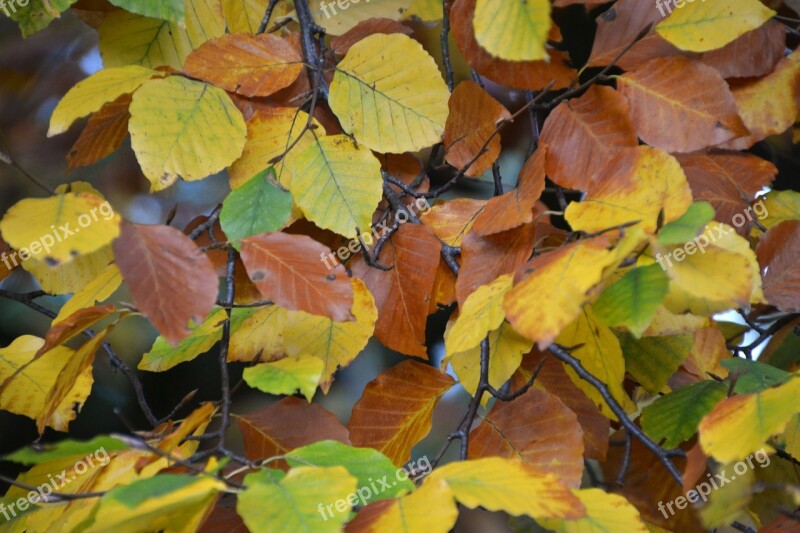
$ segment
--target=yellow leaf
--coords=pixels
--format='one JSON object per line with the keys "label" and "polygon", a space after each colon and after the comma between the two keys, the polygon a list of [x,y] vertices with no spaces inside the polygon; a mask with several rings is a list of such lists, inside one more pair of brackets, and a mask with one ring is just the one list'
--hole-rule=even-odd
{"label": "yellow leaf", "polygon": [[412,0],[411,4],[404,17],[405,18],[415,17],[423,21],[429,22],[441,20],[443,16],[443,11],[442,0]]}
{"label": "yellow leaf", "polygon": [[200,355],[210,350],[222,338],[222,328],[227,316],[223,309],[217,308],[200,324],[192,330],[191,334],[182,340],[178,345],[174,346],[162,336],[157,337],[150,350],[144,354],[137,368],[143,370],[154,372],[162,372],[168,370],[181,363],[191,361]]}
{"label": "yellow leaf", "polygon": [[382,153],[400,153],[417,151],[441,141],[449,111],[448,104],[450,94],[432,57],[425,51],[420,43],[403,34],[374,34],[356,43],[337,67],[330,89],[329,102],[331,109],[341,122],[343,129],[369,148]]}
{"label": "yellow leaf", "polygon": [[129,127],[134,151],[145,175],[152,183],[152,191],[164,190],[180,177],[188,181],[199,180],[224,169],[241,155],[246,139],[246,128],[243,117],[224,91],[213,86],[179,77],[171,77],[164,80],[157,80],[146,83],[135,93],[130,107],[131,117]]}
{"label": "yellow leaf", "polygon": [[272,305],[262,308],[244,308],[234,309],[232,313],[230,348],[229,348],[228,362],[268,362],[284,356],[283,349],[283,332],[286,326],[287,311],[276,305]]}
{"label": "yellow leaf", "polygon": [[551,25],[550,12],[551,8],[549,0],[534,0],[520,1],[514,0],[499,2],[492,0],[477,0],[473,22],[475,37],[481,47],[494,56],[511,61],[524,61],[547,60],[548,56],[545,47]]}
{"label": "yellow leaf", "polygon": [[[519,335],[509,324],[504,322],[495,330],[489,333],[490,351],[488,379],[491,386],[499,390],[511,377],[521,364],[523,354],[529,352],[533,346],[533,342]],[[470,349],[452,354],[443,361],[443,365],[449,362],[458,377],[461,384],[467,392],[474,396],[480,379],[480,346],[476,346]],[[482,405],[486,405],[489,399],[489,395],[484,395],[482,399]],[[452,327],[450,331],[452,336]]]}
{"label": "yellow leaf", "polygon": [[260,364],[244,369],[244,380],[252,387],[266,393],[276,395],[286,394],[290,395],[298,391],[302,393],[309,403],[313,398],[322,375],[324,364],[321,359],[311,356],[302,356],[300,357],[287,357],[273,362]]}
{"label": "yellow leaf", "polygon": [[186,16],[186,31],[193,50],[205,42],[225,34],[225,21],[222,15],[222,9],[221,0],[184,0]]}
{"label": "yellow leaf", "polygon": [[[747,508],[751,502],[755,491],[756,475],[752,469],[746,469],[743,474],[730,474],[729,483],[721,483],[718,489],[711,492],[708,503],[701,507],[699,514],[703,525],[710,530],[730,525],[734,520],[747,520],[749,512]],[[724,471],[720,474],[725,475]]]}
{"label": "yellow leaf", "polygon": [[127,66],[102,70],[82,81],[69,90],[53,111],[47,136],[51,137],[64,132],[77,120],[99,110],[106,103],[114,101],[119,96],[133,92],[152,77],[161,76],[165,74],[137,65]]}
{"label": "yellow leaf", "polygon": [[107,266],[96,274],[69,299],[60,310],[53,322],[54,325],[68,317],[78,310],[94,306],[98,303],[102,302],[109,298],[119,287],[122,281],[118,268],[112,263]]}
{"label": "yellow leaf", "polygon": [[586,516],[576,520],[556,520],[548,519],[539,521],[540,525],[549,530],[559,533],[615,533],[621,531],[628,533],[647,533],[650,529],[642,522],[639,511],[624,497],[620,495],[607,493],[599,489],[585,489],[583,490],[574,490],[573,494],[578,497],[586,509]]}
{"label": "yellow leaf", "polygon": [[700,443],[705,453],[722,463],[738,461],[763,448],[767,451],[772,450],[766,443],[770,437],[783,432],[792,418],[800,412],[800,404],[796,401],[800,393],[800,379],[794,377],[782,385],[767,389],[761,392],[730,397],[718,404],[699,424]]}
{"label": "yellow leaf", "polygon": [[[245,33],[256,34],[262,22],[268,2],[268,0],[222,0],[222,11],[230,32],[233,33]],[[285,16],[288,10],[286,3],[279,2],[276,7],[271,20],[270,25],[274,24],[279,17]]]}
{"label": "yellow leaf", "polygon": [[516,460],[492,457],[447,464],[436,469],[426,479],[425,484],[446,483],[457,501],[469,508],[483,507],[490,511],[503,511],[515,516],[526,515],[538,520],[548,518],[566,518],[577,519],[585,514],[584,506],[577,497],[551,474],[543,474]]}
{"label": "yellow leaf", "polygon": [[595,175],[586,197],[580,202],[573,202],[567,208],[565,216],[573,230],[593,232],[623,224],[638,221],[645,232],[654,233],[658,226],[659,212],[664,211],[664,223],[675,220],[685,213],[692,202],[692,194],[682,168],[675,158],[662,150],[645,146],[622,150],[600,173]]}
{"label": "yellow leaf", "polygon": [[[285,154],[282,160],[274,163],[276,179],[286,188],[291,187],[290,161],[298,157],[307,148],[316,142],[311,130],[304,130],[309,118],[307,113],[295,108],[270,108],[265,110],[259,110],[247,123],[247,140],[242,155],[229,169],[231,188],[239,188],[268,166],[272,159]],[[320,123],[313,119],[311,125],[322,136],[325,131]]]}
{"label": "yellow leaf", "polygon": [[459,314],[452,326],[445,335],[446,352],[448,356],[471,349],[479,345],[489,332],[498,328],[505,319],[505,312],[503,308],[503,302],[505,295],[511,288],[514,276],[508,274],[499,277],[491,283],[480,287],[467,297]]}
{"label": "yellow leaf", "polygon": [[609,251],[610,239],[604,236],[582,240],[536,257],[526,265],[515,285],[505,296],[504,307],[508,320],[519,333],[536,342],[541,349],[546,349],[565,327],[579,316],[583,305],[589,299],[588,292],[602,280],[605,269],[617,262],[619,256],[613,251]]}
{"label": "yellow leaf", "polygon": [[[558,343],[568,347],[579,346],[570,352],[580,361],[583,367],[607,385],[612,397],[629,413],[636,410],[636,406],[627,395],[623,387],[623,382],[625,375],[625,361],[618,339],[609,328],[598,321],[591,307],[586,306],[578,319],[567,327],[558,338]],[[606,416],[612,420],[618,420],[597,389],[579,377],[572,368],[564,367],[575,385],[585,393],[601,411]]]}
{"label": "yellow leaf", "polygon": [[107,14],[98,28],[100,53],[106,68],[117,67],[134,64],[152,68],[167,66],[180,70],[184,61],[193,48],[186,30],[173,23],[162,20],[149,18],[120,10]]}
{"label": "yellow leaf", "polygon": [[320,138],[296,157],[286,163],[292,176],[290,190],[297,205],[308,219],[323,229],[328,229],[346,237],[356,237],[356,228],[364,230],[370,227],[373,214],[377,208],[383,193],[380,163],[370,150],[355,145],[345,134]]}
{"label": "yellow leaf", "polygon": [[[757,28],[774,16],[776,12],[766,7],[758,0],[714,0],[698,2],[685,2],[681,8],[674,7],[670,15],[656,26],[656,32],[680,49],[693,52],[704,52],[721,48],[746,33]],[[667,9],[676,4],[666,1]]]}
{"label": "yellow leaf", "polygon": [[120,216],[103,199],[88,193],[69,193],[40,199],[30,198],[20,201],[8,210],[0,223],[0,230],[5,240],[18,251],[17,257],[23,261],[32,258],[45,262],[52,267],[72,260],[77,256],[93,253],[108,244],[119,235]]}
{"label": "yellow leaf", "polygon": [[341,35],[354,27],[360,22],[373,18],[387,18],[398,21],[411,4],[411,0],[371,0],[362,2],[350,0],[349,2],[309,2],[312,15],[315,22],[324,28],[328,35]]}
{"label": "yellow leaf", "polygon": [[94,252],[78,256],[71,261],[52,267],[45,262],[32,259],[23,262],[22,267],[36,278],[43,290],[50,294],[65,294],[78,292],[95,279],[109,264],[114,259],[111,245],[107,245]]}
{"label": "yellow leaf", "polygon": [[352,278],[354,297],[352,311],[355,321],[343,322],[335,322],[328,318],[299,311],[287,312],[286,325],[283,335],[285,353],[292,357],[313,356],[321,359],[324,363],[320,387],[324,393],[328,392],[332,381],[332,377],[338,368],[347,366],[366,346],[373,333],[378,314],[373,297],[362,280],[358,278]]}
{"label": "yellow leaf", "polygon": [[[80,407],[89,395],[93,381],[91,365],[80,373],[68,393],[64,395],[57,405],[47,405],[46,401],[50,392],[54,390],[60,373],[75,353],[72,349],[60,346],[49,351],[28,366],[6,384],[0,395],[0,408],[18,414],[34,419],[39,419],[45,411],[49,411],[47,418],[43,420],[44,424],[59,431],[67,431],[69,422],[76,417],[75,405]],[[26,335],[18,338],[9,346],[0,350],[0,383],[4,383],[22,366],[30,362],[44,343],[43,339]]]}
{"label": "yellow leaf", "polygon": [[413,533],[423,531],[427,533],[447,533],[452,529],[458,516],[458,511],[451,492],[444,481],[437,482],[427,482],[410,494],[394,500],[388,505],[384,506],[378,515],[364,513],[357,515],[356,519],[348,525],[348,531],[355,533],[381,533],[390,532]]}

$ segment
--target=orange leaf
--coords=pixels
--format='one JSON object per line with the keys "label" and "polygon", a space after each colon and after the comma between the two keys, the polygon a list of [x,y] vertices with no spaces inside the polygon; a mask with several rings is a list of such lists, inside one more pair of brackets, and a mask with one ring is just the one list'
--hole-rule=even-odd
{"label": "orange leaf", "polygon": [[757,248],[757,258],[763,274],[763,290],[768,302],[784,312],[800,312],[800,221],[792,220],[783,222],[772,228],[762,236]]}
{"label": "orange leaf", "polygon": [[199,324],[205,319],[218,299],[218,279],[211,261],[199,249],[192,240],[176,229],[161,225],[141,225],[123,222],[120,227],[120,235],[113,245],[116,263],[138,309],[148,317],[156,328],[171,344],[175,345],[190,334],[189,321]]}
{"label": "orange leaf", "polygon": [[469,459],[493,456],[519,459],[540,472],[553,474],[565,485],[577,489],[580,485],[584,467],[583,460],[584,447],[582,431],[575,414],[557,397],[545,391],[532,389],[510,403],[497,402],[483,423],[470,433]]}
{"label": "orange leaf", "polygon": [[204,43],[187,57],[184,70],[187,74],[209,82],[228,91],[238,93],[248,97],[259,96],[268,96],[291,85],[298,77],[303,69],[302,58],[295,48],[282,38],[268,34],[253,35],[245,34],[229,34]]}
{"label": "orange leaf", "polygon": [[[465,174],[469,176],[481,176],[497,160],[501,150],[501,139],[499,135],[492,136],[500,121],[510,119],[511,115],[505,107],[493,98],[475,82],[469,80],[461,83],[456,87],[449,100],[450,111],[446,124],[444,135],[444,145],[446,150],[445,161],[460,170],[476,157],[478,158],[470,165]],[[479,155],[485,144],[484,154]]]}
{"label": "orange leaf", "polygon": [[350,437],[354,446],[374,448],[388,457],[398,466],[403,464],[410,458],[411,448],[430,432],[432,412],[440,397],[454,384],[454,379],[430,366],[410,360],[406,360],[382,373],[367,385],[360,400],[355,404],[348,426],[350,430]]}
{"label": "orange leaf", "polygon": [[462,240],[472,227],[477,217],[488,203],[484,200],[477,200],[466,198],[458,198],[440,203],[431,208],[421,219],[423,223],[431,228],[436,236],[446,244],[452,246],[459,246]]}
{"label": "orange leaf", "polygon": [[301,310],[312,314],[324,316],[340,322],[354,320],[350,310],[353,304],[353,290],[343,266],[339,264],[329,269],[323,260],[331,251],[308,236],[276,232],[257,235],[242,240],[241,256],[250,277],[264,296],[272,300],[283,308],[290,310]]}
{"label": "orange leaf", "polygon": [[128,122],[130,118],[129,107],[132,97],[129,93],[121,96],[114,101],[107,103],[98,111],[92,114],[79,137],[67,155],[68,167],[69,172],[79,167],[88,165],[100,160],[118,149],[128,135]]}
{"label": "orange leaf", "polygon": [[727,85],[716,70],[698,61],[679,56],[653,59],[618,78],[619,91],[630,101],[634,125],[640,138],[648,144],[663,149],[668,152],[691,152],[715,145],[747,134],[747,129],[738,114],[733,97]]}
{"label": "orange leaf", "polygon": [[86,329],[92,326],[101,320],[115,313],[116,309],[114,303],[110,303],[104,306],[97,306],[78,310],[74,313],[51,328],[48,332],[45,338],[45,344],[37,351],[36,358],[55,347],[64,343],[78,335]]}

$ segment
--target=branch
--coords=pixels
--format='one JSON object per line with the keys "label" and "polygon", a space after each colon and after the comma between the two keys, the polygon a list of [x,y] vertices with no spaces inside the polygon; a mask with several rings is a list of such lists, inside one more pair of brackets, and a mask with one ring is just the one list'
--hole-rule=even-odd
{"label": "branch", "polygon": [[259,34],[265,33],[273,12],[279,0],[270,0],[268,5],[264,16],[257,32]]}
{"label": "branch", "polygon": [[[323,99],[327,100],[328,96],[328,88],[322,76],[323,56],[317,48],[317,43],[315,42],[314,35],[324,35],[324,29],[319,26],[315,23],[307,0],[295,0],[295,6],[300,28],[302,49],[304,58],[308,71],[309,79],[314,85],[315,92],[319,94]],[[317,80],[316,84],[313,80]]]}
{"label": "branch", "polygon": [[450,30],[450,13],[452,0],[443,0],[443,24],[440,36],[440,40],[442,51],[442,55],[448,87],[451,93],[455,89],[454,74],[450,55],[450,51],[448,37]]}

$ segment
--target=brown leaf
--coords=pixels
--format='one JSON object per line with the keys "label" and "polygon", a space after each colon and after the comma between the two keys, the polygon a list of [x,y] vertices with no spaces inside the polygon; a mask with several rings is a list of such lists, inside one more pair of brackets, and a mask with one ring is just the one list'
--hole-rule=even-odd
{"label": "brown leaf", "polygon": [[587,191],[590,178],[594,172],[609,161],[621,148],[638,146],[638,138],[632,122],[628,101],[619,93],[610,87],[594,86],[581,97],[563,102],[556,107],[544,123],[541,135],[541,143],[548,146],[545,168],[549,177],[563,187]]}
{"label": "brown leaf", "polygon": [[733,224],[733,216],[744,213],[750,205],[746,198],[752,199],[764,187],[772,183],[778,171],[773,164],[752,154],[732,152],[718,152],[716,153],[697,153],[676,156],[686,175],[695,201],[707,200],[714,208],[716,213],[715,220],[734,226],[741,235],[747,235],[752,225],[748,223],[738,227]]}
{"label": "brown leaf", "polygon": [[237,514],[235,495],[227,494],[220,497],[210,514],[208,515],[198,531],[198,533],[218,533],[221,531],[228,533],[249,533],[249,530],[244,523],[241,517]]}
{"label": "brown leaf", "polygon": [[557,397],[545,391],[532,389],[511,402],[497,402],[483,423],[470,433],[469,459],[493,456],[519,459],[539,471],[554,474],[566,487],[579,488],[584,468],[583,459],[584,448],[582,431],[575,414]]}
{"label": "brown leaf", "polygon": [[218,279],[211,262],[187,236],[173,228],[161,225],[139,225],[122,221],[120,236],[113,244],[116,263],[138,309],[148,317],[159,332],[174,346],[192,332],[188,327],[190,319],[198,325],[205,319],[218,299]]}
{"label": "brown leaf", "polygon": [[533,246],[536,239],[535,225],[531,223],[505,232],[483,237],[472,231],[465,237],[461,246],[460,269],[456,284],[456,294],[459,306],[463,306],[466,298],[480,286],[490,283],[501,275],[512,273],[526,263],[533,251]]}
{"label": "brown leaf", "polygon": [[[245,415],[234,415],[237,424],[243,435],[245,454],[248,458],[254,461],[285,454],[299,447],[323,440],[334,440],[349,445],[348,431],[333,414],[317,404],[310,404],[304,400],[290,395],[269,406]],[[282,461],[272,462],[268,466],[287,469],[288,465]]]}
{"label": "brown leaf", "polygon": [[12,252],[11,246],[6,243],[0,235],[0,281],[6,278],[15,268],[9,257]]}
{"label": "brown leaf", "polygon": [[92,114],[78,139],[67,154],[68,165],[67,169],[68,173],[79,167],[89,165],[103,158],[117,150],[122,144],[128,134],[128,123],[130,116],[128,109],[133,95],[127,94],[121,96],[112,102],[107,103],[98,111]]}
{"label": "brown leaf", "polygon": [[340,322],[354,320],[350,310],[353,304],[353,293],[352,286],[343,266],[338,264],[330,270],[321,259],[330,254],[330,250],[307,236],[276,232],[257,235],[242,240],[241,256],[250,278],[265,297],[270,299],[283,308],[290,310],[301,310],[312,314],[324,316]]}
{"label": "brown leaf", "polygon": [[230,92],[235,92],[249,97],[258,96],[268,96],[289,86],[297,80],[303,68],[302,57],[293,46],[283,39],[274,35],[266,34],[255,35],[243,34],[229,34],[204,43],[187,57],[183,70],[190,75],[209,82]]}
{"label": "brown leaf", "polygon": [[776,20],[771,20],[757,28],[746,33],[722,48],[698,55],[701,61],[715,68],[723,78],[746,78],[763,76],[770,73],[784,56],[786,45],[786,35],[785,26]]}
{"label": "brown leaf", "polygon": [[747,130],[737,112],[733,96],[721,76],[712,68],[698,61],[682,57],[666,57],[653,59],[618,78],[619,91],[630,101],[634,125],[640,138],[646,143],[669,152],[693,152],[747,134]]}
{"label": "brown leaf", "polygon": [[[444,133],[445,159],[450,165],[460,170],[476,157],[478,157],[469,167],[465,174],[469,176],[481,176],[497,160],[501,150],[501,139],[499,135],[492,136],[501,121],[510,119],[511,115],[507,109],[493,98],[475,82],[469,80],[460,83],[453,92],[449,101],[449,112]],[[483,148],[485,152],[479,156]]]}
{"label": "brown leaf", "polygon": [[432,367],[412,360],[406,360],[382,373],[367,385],[362,396],[355,405],[348,425],[351,440],[354,446],[374,448],[387,456],[398,466],[404,464],[410,457],[412,447],[430,432],[432,412],[440,397],[454,385],[454,380],[448,375],[439,371]]}
{"label": "brown leaf", "polygon": [[791,220],[783,222],[772,228],[760,239],[757,249],[757,256],[762,272],[764,294],[768,302],[784,312],[800,312],[800,221]]}
{"label": "brown leaf", "polygon": [[[656,23],[664,18],[654,4],[640,0],[619,0],[610,8],[597,17],[597,29],[588,66],[595,66],[608,65],[648,26],[654,27]],[[630,69],[638,63],[630,64],[630,56],[637,56],[637,48],[648,45],[644,43],[652,34],[640,41],[624,55],[618,63],[621,68]]]}
{"label": "brown leaf", "polygon": [[524,356],[521,366],[514,375],[511,382],[513,390],[517,390],[528,382],[534,371],[542,364],[535,381],[535,387],[548,392],[556,396],[575,414],[582,429],[583,443],[586,457],[600,461],[605,460],[609,444],[609,437],[610,420],[601,414],[588,396],[575,385],[564,369],[564,365],[550,356],[542,363],[545,354],[534,348],[532,352]]}
{"label": "brown leaf", "polygon": [[439,262],[441,245],[429,228],[423,225],[407,223],[401,226],[381,250],[379,261],[381,265],[394,266],[391,270],[385,271],[368,266],[360,255],[352,266],[353,274],[363,280],[374,297],[379,316],[375,328],[375,337],[389,348],[402,353],[427,359],[425,337],[427,314]]}
{"label": "brown leaf", "polygon": [[552,89],[566,88],[577,75],[576,71],[566,65],[569,59],[564,53],[554,49],[547,49],[551,61],[505,61],[494,57],[480,47],[475,38],[472,24],[475,10],[475,0],[456,0],[452,6],[450,15],[452,34],[458,48],[474,70],[491,80],[504,85],[520,89],[540,90],[553,81]]}
{"label": "brown leaf", "polygon": [[708,459],[704,453],[699,441],[686,453],[686,466],[683,473],[683,487],[685,493],[696,487],[697,483],[706,472]]}
{"label": "brown leaf", "polygon": [[372,18],[360,22],[354,27],[338,37],[334,37],[331,41],[331,48],[337,56],[343,57],[355,43],[369,36],[377,33],[384,34],[388,34],[401,33],[407,35],[413,35],[413,30],[401,23],[388,18]]}

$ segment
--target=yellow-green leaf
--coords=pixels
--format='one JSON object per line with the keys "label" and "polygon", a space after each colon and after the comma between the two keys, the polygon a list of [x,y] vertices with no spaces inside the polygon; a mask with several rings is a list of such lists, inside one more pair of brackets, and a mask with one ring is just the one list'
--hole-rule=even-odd
{"label": "yellow-green leaf", "polygon": [[412,0],[367,0],[359,2],[351,0],[347,2],[323,2],[313,1],[308,3],[315,22],[324,28],[328,35],[341,35],[354,27],[361,22],[373,18],[388,18],[394,20],[399,20],[407,10]]}
{"label": "yellow-green leaf", "polygon": [[120,10],[107,14],[98,28],[99,38],[99,48],[106,68],[128,65],[139,65],[152,68],[167,66],[180,70],[184,61],[193,48],[186,31],[175,23],[146,17]]}
{"label": "yellow-green leaf", "polygon": [[369,148],[382,153],[398,153],[418,151],[441,141],[449,111],[448,104],[450,94],[432,57],[425,51],[420,43],[403,34],[374,34],[356,43],[337,67],[330,89],[329,105],[341,122],[343,129]]}
{"label": "yellow-green leaf", "polygon": [[503,308],[503,302],[505,295],[511,288],[514,276],[508,274],[499,277],[492,283],[482,286],[468,296],[458,316],[452,326],[445,335],[446,352],[448,356],[471,349],[479,345],[489,332],[498,328],[505,319],[505,312]]}
{"label": "yellow-green leaf", "polygon": [[296,158],[286,163],[292,176],[290,189],[295,202],[307,218],[323,229],[328,229],[346,237],[356,237],[356,228],[364,230],[370,227],[373,215],[383,195],[380,163],[369,149],[355,145],[345,134],[319,138]]}
{"label": "yellow-green leaf", "polygon": [[131,106],[130,132],[134,151],[145,175],[152,183],[152,190],[157,191],[170,186],[180,177],[188,181],[199,180],[224,169],[241,155],[246,139],[246,128],[243,117],[225,92],[213,86],[179,77],[171,77],[164,80],[156,80],[146,83],[135,93]]}
{"label": "yellow-green leaf", "polygon": [[315,393],[323,372],[324,364],[322,360],[312,356],[302,356],[300,357],[287,357],[273,362],[260,364],[253,367],[246,368],[244,372],[244,380],[252,387],[272,395],[290,395],[299,390],[310,403]]}
{"label": "yellow-green leaf", "polygon": [[746,33],[759,27],[777,13],[757,0],[712,0],[708,1],[685,2],[679,9],[674,3],[666,2],[667,8],[673,6],[671,14],[656,26],[656,31],[668,41],[683,50],[694,52],[704,52],[721,48]]}
{"label": "yellow-green leaf", "polygon": [[573,494],[578,497],[586,510],[586,516],[575,520],[554,520],[550,519],[538,520],[539,524],[548,529],[558,533],[615,533],[623,531],[627,533],[646,533],[651,530],[642,522],[639,511],[624,497],[620,495],[607,493],[599,489],[585,489],[583,490],[574,490]]}
{"label": "yellow-green leaf", "polygon": [[48,132],[48,137],[63,133],[77,120],[99,110],[105,104],[113,101],[122,95],[131,93],[137,89],[145,82],[152,78],[163,74],[148,68],[136,65],[127,66],[102,70],[82,81],[69,90],[53,111]]}
{"label": "yellow-green leaf", "polygon": [[117,289],[122,284],[122,279],[119,271],[115,264],[111,263],[97,274],[68,300],[60,310],[57,316],[53,321],[53,325],[57,324],[79,310],[93,306],[108,299]]}
{"label": "yellow-green leaf", "polygon": [[80,255],[85,255],[96,251],[108,244],[119,235],[120,218],[102,198],[88,193],[69,193],[45,198],[30,198],[22,200],[8,210],[0,223],[0,230],[5,241],[18,250],[16,258],[24,260],[31,258],[47,263],[51,267],[70,261]]}
{"label": "yellow-green leaf", "polygon": [[194,329],[189,336],[183,339],[177,347],[174,346],[161,335],[157,338],[149,352],[145,353],[138,366],[139,369],[155,372],[162,372],[168,370],[181,363],[191,361],[200,355],[210,350],[221,338],[223,324],[227,317],[224,309],[217,309],[201,324]]}
{"label": "yellow-green leaf", "polygon": [[493,0],[476,0],[473,24],[475,37],[480,46],[494,56],[511,61],[524,61],[547,60],[548,56],[545,47],[551,25],[549,0],[507,0],[500,2]]}

